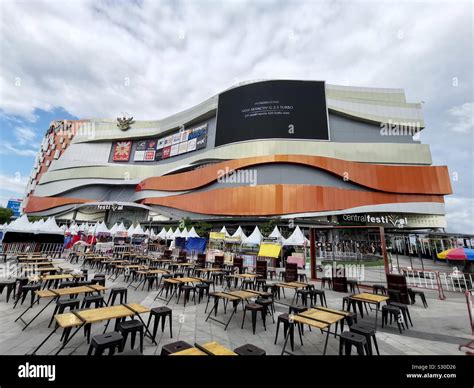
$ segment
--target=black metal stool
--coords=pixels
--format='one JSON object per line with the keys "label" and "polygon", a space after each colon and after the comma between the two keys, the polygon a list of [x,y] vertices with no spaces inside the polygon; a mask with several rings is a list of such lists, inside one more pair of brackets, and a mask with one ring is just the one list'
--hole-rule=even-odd
{"label": "black metal stool", "polygon": [[193,300],[195,305],[196,303],[196,290],[195,286],[187,285],[181,285],[179,288],[178,296],[176,304],[177,302],[178,304],[182,293],[184,293],[184,307],[186,306],[186,302],[189,301],[190,297],[191,291],[193,292]]}
{"label": "black metal stool", "polygon": [[241,288],[244,289],[253,289],[254,287],[254,280],[252,279],[247,278],[242,280]]}
{"label": "black metal stool", "polygon": [[330,289],[332,289],[332,278],[330,277],[322,277],[321,280],[321,288],[324,288],[326,284],[327,282],[328,284]]}
{"label": "black metal stool", "polygon": [[383,306],[382,307],[382,329],[388,322],[388,317],[390,314],[390,324],[392,324],[392,319],[396,322],[399,330],[400,334],[402,334],[402,328],[405,329],[405,327],[404,323],[400,322],[400,317],[402,317],[401,311],[400,308],[392,305],[385,305]]}
{"label": "black metal stool", "polygon": [[15,298],[16,294],[16,281],[14,280],[5,280],[1,282],[0,283],[0,294],[2,294],[5,287],[6,287],[7,290],[6,301],[8,304],[11,293],[13,292],[13,298]]}
{"label": "black metal stool", "polygon": [[92,340],[87,355],[91,355],[94,349],[95,349],[94,355],[98,356],[103,354],[104,350],[109,350],[109,355],[113,355],[117,347],[119,351],[123,351],[124,341],[123,337],[120,333],[114,332],[109,332],[92,337]]}
{"label": "black metal stool", "polygon": [[246,344],[244,345],[239,347],[235,349],[234,348],[234,353],[241,356],[262,356],[266,355],[266,351],[260,348],[259,348],[254,345],[250,344]]}
{"label": "black metal stool", "polygon": [[353,279],[348,279],[347,282],[348,287],[350,288],[350,292],[353,293],[355,293],[355,288],[357,288],[357,290],[360,294],[359,284],[358,286],[358,281]]}
{"label": "black metal stool", "polygon": [[93,303],[95,307],[95,308],[104,307],[102,306],[106,303],[105,302],[103,295],[91,295],[84,297],[81,306],[81,308],[89,308]]}
{"label": "black metal stool", "polygon": [[56,305],[53,314],[49,323],[48,327],[50,327],[53,321],[56,314],[63,314],[67,307],[71,310],[75,309],[79,309],[80,304],[80,300],[78,299],[67,299],[63,300],[59,299],[56,303]]}
{"label": "black metal stool", "polygon": [[307,306],[308,304],[308,297],[309,297],[311,293],[310,290],[306,289],[298,289],[296,293],[297,295],[296,299],[296,303],[298,303],[300,297],[301,297],[301,301],[304,306]]}
{"label": "black metal stool", "polygon": [[372,338],[376,351],[377,355],[380,355],[378,346],[376,338],[375,329],[373,328],[361,325],[360,325],[355,324],[350,327],[350,332],[352,332],[363,336],[366,338],[367,344],[368,355],[373,355],[372,346]]}
{"label": "black metal stool", "polygon": [[245,328],[244,327],[245,319],[247,310],[251,311],[252,321],[252,325],[253,333],[255,336],[256,327],[257,313],[260,312],[262,317],[263,325],[266,332],[266,315],[264,311],[264,307],[261,305],[254,303],[250,303],[245,305],[244,312],[241,329]]}
{"label": "black metal stool", "polygon": [[127,303],[127,288],[123,287],[115,287],[117,288],[112,288],[106,305],[110,306],[114,305],[117,296],[121,297],[120,298],[120,304]]}
{"label": "black metal stool", "polygon": [[314,306],[317,302],[317,298],[319,295],[321,307],[322,306],[323,306],[327,307],[327,303],[325,293],[325,292],[326,291],[317,289],[312,285],[310,285],[309,288],[310,292],[310,296],[311,304],[314,304]]}
{"label": "black metal stool", "polygon": [[375,284],[371,287],[373,287],[373,292],[374,294],[378,294],[380,290],[380,294],[382,295],[386,295],[387,294],[387,290],[385,286],[384,285],[376,284]]}
{"label": "black metal stool", "polygon": [[352,345],[356,348],[358,355],[364,355],[364,349],[366,354],[368,354],[368,347],[367,342],[365,337],[359,334],[353,332],[349,332],[345,331],[340,336],[339,351],[339,355],[350,355],[351,353]]}
{"label": "black metal stool", "polygon": [[198,293],[198,303],[200,303],[202,299],[203,299],[205,294],[208,296],[209,294],[209,285],[205,283],[200,283],[196,285],[196,289]]}
{"label": "black metal stool", "polygon": [[408,330],[408,322],[410,323],[413,328],[413,324],[412,322],[410,313],[407,305],[404,305],[406,304],[396,302],[388,301],[389,305],[395,306],[399,308],[400,308],[401,311],[404,319],[404,322],[407,322],[406,327]]}
{"label": "black metal stool", "polygon": [[421,299],[423,304],[424,308],[428,308],[428,306],[424,292],[419,290],[413,290],[412,288],[408,288],[408,292],[410,297],[411,303],[414,304],[416,300],[416,295],[420,296]]}
{"label": "black metal stool", "polygon": [[162,348],[161,355],[165,356],[179,352],[183,350],[189,349],[194,347],[192,345],[184,341],[178,341],[163,346]]}
{"label": "black metal stool", "polygon": [[273,301],[269,299],[265,299],[259,298],[255,300],[255,303],[263,306],[265,316],[266,315],[270,315],[272,318],[273,323],[275,323],[273,311],[274,311],[273,302]]}
{"label": "black metal stool", "polygon": [[[277,342],[280,325],[281,324],[283,324],[283,328],[284,338],[285,340],[287,335],[290,335],[290,343],[292,351],[294,351],[294,331],[288,329],[291,329],[290,315],[286,313],[282,314],[280,314],[277,319],[277,327],[274,344],[278,343]],[[300,338],[301,344],[303,346],[301,330],[301,326],[299,325],[298,325],[298,333]]]}
{"label": "black metal stool", "polygon": [[151,309],[149,317],[147,324],[147,328],[149,328],[152,318],[154,318],[154,323],[152,335],[153,339],[155,339],[160,319],[161,319],[162,332],[164,332],[165,323],[166,321],[166,317],[169,317],[170,333],[170,337],[173,338],[172,331],[172,309],[167,307],[164,306]]}
{"label": "black metal stool", "polygon": [[133,349],[135,344],[136,334],[138,332],[140,336],[140,351],[143,352],[144,327],[143,323],[141,321],[132,319],[132,320],[125,321],[118,323],[118,330],[123,336],[123,345],[124,347],[127,341],[128,334],[131,334],[131,348]]}

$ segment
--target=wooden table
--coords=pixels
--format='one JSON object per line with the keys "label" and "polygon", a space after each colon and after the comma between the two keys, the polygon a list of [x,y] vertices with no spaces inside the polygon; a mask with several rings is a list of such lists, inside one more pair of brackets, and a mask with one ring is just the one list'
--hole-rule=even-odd
{"label": "wooden table", "polygon": [[386,302],[390,298],[387,296],[379,295],[371,293],[361,293],[359,294],[353,295],[349,297],[351,299],[357,302],[362,302],[375,305],[376,314],[375,321],[375,328],[374,326],[375,331],[377,330],[378,314],[379,309],[380,311],[380,305],[382,302]]}
{"label": "wooden table", "polygon": [[[236,312],[237,312],[237,308],[240,303],[253,298],[257,298],[261,295],[259,292],[251,290],[238,290],[234,291],[225,291],[221,292],[213,293],[214,299],[214,304],[207,317],[206,322],[210,319],[211,320],[224,325],[224,330],[226,330]],[[226,307],[229,300],[233,305],[233,309],[231,314],[229,318],[226,322],[221,321],[216,318],[211,316],[213,312],[217,315],[218,302],[222,299],[224,302],[224,314],[226,314]],[[209,303],[209,299],[205,311],[206,314]]]}
{"label": "wooden table", "polygon": [[[25,325],[22,331],[26,329],[50,304],[58,300],[62,296],[79,295],[83,293],[92,293],[96,292],[100,294],[100,292],[105,291],[107,288],[100,285],[91,285],[87,286],[80,286],[67,288],[57,289],[52,289],[35,291],[37,298],[36,302],[33,302],[20,316],[15,319],[15,322],[21,320]],[[25,322],[22,317],[26,312],[33,308],[34,304],[39,303],[39,300],[43,298],[51,298],[51,300],[32,318],[29,322]]]}
{"label": "wooden table", "polygon": [[237,354],[230,349],[222,345],[217,342],[211,342],[201,345],[195,344],[195,347],[184,350],[170,355],[175,356],[188,356],[186,355],[195,356],[204,356],[208,355],[221,356],[236,356]]}
{"label": "wooden table", "polygon": [[[295,323],[305,325],[319,329],[324,332],[326,332],[326,336],[323,354],[324,356],[326,353],[329,336],[331,333],[330,329],[331,325],[341,322],[347,317],[346,312],[336,310],[328,311],[332,309],[321,309],[317,307],[316,308],[312,308],[298,314],[291,315],[291,324],[290,328],[291,332],[287,334],[281,354],[293,354],[286,351],[287,342],[289,338],[293,337],[294,333],[294,327]],[[302,341],[301,332],[300,337],[301,345],[303,345]],[[333,333],[337,336],[336,332]],[[342,325],[341,330],[342,332]]]}
{"label": "wooden table", "polygon": [[[118,305],[92,309],[89,309],[56,315],[55,319],[57,323],[54,330],[48,335],[34,351],[32,354],[35,354],[42,346],[56,331],[58,327],[67,328],[77,327],[73,334],[66,340],[57,352],[57,356],[77,333],[80,329],[86,325],[104,321],[110,322],[110,320],[123,318],[137,316],[144,326],[147,336],[152,339],[153,343],[157,345],[156,341],[152,337],[140,315],[141,314],[150,312],[150,309],[142,305],[135,303],[130,303],[123,305]],[[107,330],[108,322],[104,332]]]}

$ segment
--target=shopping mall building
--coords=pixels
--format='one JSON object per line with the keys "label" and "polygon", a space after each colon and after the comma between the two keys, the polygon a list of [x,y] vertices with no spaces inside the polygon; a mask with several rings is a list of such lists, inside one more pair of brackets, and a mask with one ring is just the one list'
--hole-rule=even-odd
{"label": "shopping mall building", "polygon": [[157,121],[140,121],[132,118],[102,119],[53,122],[45,135],[28,184],[24,209],[28,215],[53,216],[60,220],[106,220],[109,225],[115,222],[175,221],[188,217],[195,220],[224,221],[267,220],[274,217],[346,225],[376,225],[394,227],[433,229],[446,227],[444,197],[452,192],[447,166],[433,166],[429,146],[416,140],[418,132],[424,128],[421,104],[407,102],[403,90],[329,85],[319,81],[295,81],[269,80],[240,84],[210,98],[191,108]]}

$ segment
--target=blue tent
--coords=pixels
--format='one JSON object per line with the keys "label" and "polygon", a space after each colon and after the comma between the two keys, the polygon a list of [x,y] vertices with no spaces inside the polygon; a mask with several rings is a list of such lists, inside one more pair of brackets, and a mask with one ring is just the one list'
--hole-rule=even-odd
{"label": "blue tent", "polygon": [[205,251],[206,247],[206,239],[202,238],[199,238],[192,237],[188,238],[185,245],[185,249],[188,251],[194,250],[201,253]]}

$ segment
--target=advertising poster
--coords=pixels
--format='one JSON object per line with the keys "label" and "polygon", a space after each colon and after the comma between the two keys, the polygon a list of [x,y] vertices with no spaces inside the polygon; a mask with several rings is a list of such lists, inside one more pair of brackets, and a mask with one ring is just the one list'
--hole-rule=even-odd
{"label": "advertising poster", "polygon": [[157,140],[155,139],[150,139],[152,140],[147,140],[147,144],[146,149],[149,150],[155,150],[157,145]]}
{"label": "advertising poster", "polygon": [[113,153],[113,161],[115,162],[120,161],[124,161],[128,162],[130,158],[132,143],[131,141],[122,141],[114,144]]}
{"label": "advertising poster", "polygon": [[162,159],[166,159],[170,157],[171,150],[171,146],[167,146],[163,148],[162,155]]}
{"label": "advertising poster", "polygon": [[162,138],[158,140],[156,149],[159,150],[161,150],[164,146],[165,142],[165,138]]}
{"label": "advertising poster", "polygon": [[146,150],[147,146],[147,140],[140,140],[137,142],[137,146],[136,150],[138,151],[142,151]]}
{"label": "advertising poster", "polygon": [[179,133],[172,135],[172,145],[174,145],[180,143],[181,139],[181,137],[180,133]]}
{"label": "advertising poster", "polygon": [[183,142],[179,144],[178,154],[182,154],[187,152],[187,141],[185,142]]}
{"label": "advertising poster", "polygon": [[190,132],[189,130],[185,130],[180,133],[180,142],[185,142],[189,139],[188,138]]}
{"label": "advertising poster", "polygon": [[196,146],[197,140],[195,137],[187,142],[187,152],[190,152],[196,150]]}
{"label": "advertising poster", "polygon": [[145,152],[146,151],[135,151],[134,156],[134,161],[142,161],[144,160]]}
{"label": "advertising poster", "polygon": [[171,146],[172,144],[172,140],[173,136],[171,135],[169,136],[165,138],[164,137],[164,142],[163,147]]}
{"label": "advertising poster", "polygon": [[201,149],[206,147],[207,141],[207,137],[208,136],[204,135],[198,138],[197,137],[196,144],[196,149]]}
{"label": "advertising poster", "polygon": [[171,146],[170,156],[172,157],[173,156],[178,155],[179,148],[179,144],[176,144]]}
{"label": "advertising poster", "polygon": [[158,149],[155,153],[155,161],[160,161],[163,157],[163,149],[161,148],[162,149]]}
{"label": "advertising poster", "polygon": [[155,151],[153,150],[147,150],[146,152],[145,150],[144,161],[154,161],[155,159]]}

